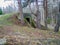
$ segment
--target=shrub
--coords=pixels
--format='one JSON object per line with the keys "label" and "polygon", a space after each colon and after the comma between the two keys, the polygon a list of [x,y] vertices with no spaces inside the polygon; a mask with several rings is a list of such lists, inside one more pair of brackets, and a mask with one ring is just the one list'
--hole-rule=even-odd
{"label": "shrub", "polygon": [[31,21],[31,26],[35,28],[36,28],[36,25],[34,20]]}
{"label": "shrub", "polygon": [[50,24],[51,20],[51,18],[48,18],[47,21],[48,24]]}
{"label": "shrub", "polygon": [[0,9],[0,16],[2,13],[2,9]]}

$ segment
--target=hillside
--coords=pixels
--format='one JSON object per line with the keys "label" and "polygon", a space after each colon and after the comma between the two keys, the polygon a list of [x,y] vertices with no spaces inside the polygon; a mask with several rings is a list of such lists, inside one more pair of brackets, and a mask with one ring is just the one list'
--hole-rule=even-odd
{"label": "hillside", "polygon": [[[36,28],[28,27],[28,26],[21,26],[13,22],[13,20],[14,18],[11,18],[14,14],[5,14],[5,15],[0,16],[0,38],[6,38],[7,39],[7,44],[6,45],[8,44],[8,45],[46,45],[49,44],[49,45],[59,45],[60,41],[59,39],[60,39],[60,32],[56,33],[51,30],[40,30],[40,29],[36,29]],[[12,19],[10,20],[10,18]],[[15,21],[17,21],[16,19]],[[12,21],[11,20],[12,20]],[[50,42],[50,43],[49,42]]]}

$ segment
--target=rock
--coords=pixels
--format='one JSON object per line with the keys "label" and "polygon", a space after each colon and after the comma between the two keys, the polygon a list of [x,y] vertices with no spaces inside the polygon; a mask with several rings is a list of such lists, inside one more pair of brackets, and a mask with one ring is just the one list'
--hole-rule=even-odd
{"label": "rock", "polygon": [[1,38],[0,41],[0,45],[2,45],[6,43],[7,41],[7,39],[5,38]]}

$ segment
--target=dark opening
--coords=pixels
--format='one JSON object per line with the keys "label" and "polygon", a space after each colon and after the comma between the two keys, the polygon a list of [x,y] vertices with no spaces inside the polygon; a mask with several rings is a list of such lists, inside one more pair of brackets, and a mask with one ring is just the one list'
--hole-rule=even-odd
{"label": "dark opening", "polygon": [[26,18],[26,19],[30,24],[30,18]]}

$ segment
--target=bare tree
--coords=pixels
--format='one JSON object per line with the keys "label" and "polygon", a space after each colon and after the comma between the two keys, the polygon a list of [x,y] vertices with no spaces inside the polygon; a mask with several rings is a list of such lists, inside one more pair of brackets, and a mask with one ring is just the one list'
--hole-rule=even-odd
{"label": "bare tree", "polygon": [[22,7],[21,0],[17,0],[18,2],[19,13],[20,13],[19,18],[21,21],[22,26],[24,23],[23,11]]}
{"label": "bare tree", "polygon": [[41,28],[40,19],[41,21],[41,15],[39,9],[38,0],[34,1],[36,2],[36,6],[37,10],[36,13],[36,22],[37,28]]}
{"label": "bare tree", "polygon": [[40,29],[41,29],[41,23],[40,25],[41,15],[39,9],[38,0],[35,0],[36,5],[36,9],[37,9],[35,14],[31,9],[30,3],[29,2],[29,6],[31,13],[32,15],[33,13],[36,17],[36,27]]}
{"label": "bare tree", "polygon": [[41,20],[41,15],[39,9],[38,0],[35,0],[36,4],[36,10],[37,8],[36,13],[33,12],[30,5],[31,4],[29,0],[29,6],[31,13],[32,15],[33,13],[36,17],[36,27],[40,29],[41,29],[40,18]]}
{"label": "bare tree", "polygon": [[44,9],[45,19],[45,26],[47,30],[47,18],[48,14],[47,5],[47,0],[43,0],[43,5]]}

